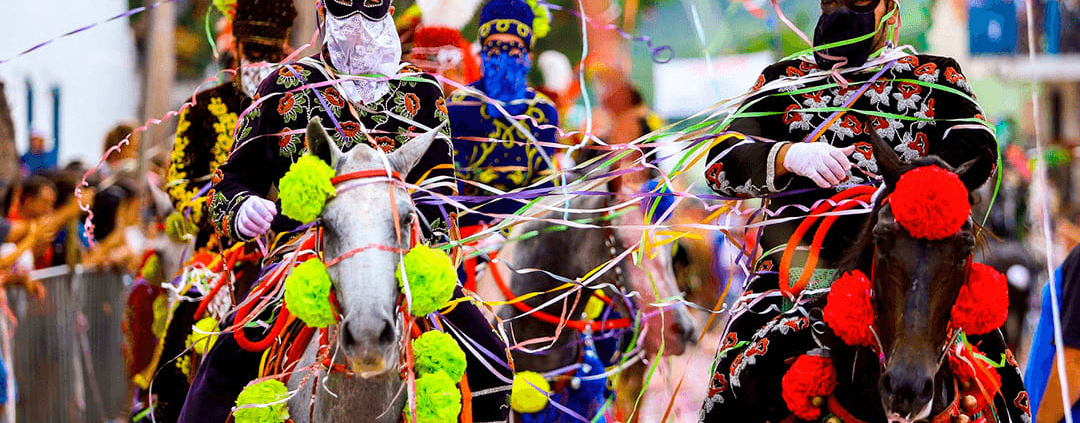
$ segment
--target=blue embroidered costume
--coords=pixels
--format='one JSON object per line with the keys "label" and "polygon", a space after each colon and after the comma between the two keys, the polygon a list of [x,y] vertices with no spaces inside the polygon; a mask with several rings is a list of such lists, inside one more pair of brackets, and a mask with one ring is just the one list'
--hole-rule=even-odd
{"label": "blue embroidered costume", "polygon": [[[489,198],[471,200],[476,211],[459,217],[462,227],[491,222],[495,217],[491,214],[513,214],[524,202],[508,198],[488,199],[500,193],[531,185],[540,181],[549,173],[557,139],[558,114],[553,102],[527,85],[527,75],[531,65],[530,52],[534,36],[532,25],[535,14],[525,2],[518,0],[494,0],[485,6],[481,15],[479,34],[482,47],[482,77],[466,89],[459,89],[452,94],[448,106],[454,143],[456,171],[461,195]],[[543,195],[530,192],[527,198]],[[541,186],[552,187],[552,182]]]}

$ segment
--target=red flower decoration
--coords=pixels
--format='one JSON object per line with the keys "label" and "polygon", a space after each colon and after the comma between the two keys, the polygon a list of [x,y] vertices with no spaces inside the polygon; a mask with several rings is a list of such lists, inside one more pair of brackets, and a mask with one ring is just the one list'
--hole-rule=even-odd
{"label": "red flower decoration", "polygon": [[830,359],[824,357],[804,354],[798,357],[782,378],[782,396],[789,410],[797,417],[804,420],[815,420],[821,417],[821,408],[813,406],[813,397],[830,396],[837,386],[835,369]]}
{"label": "red flower decoration", "polygon": [[937,71],[937,66],[934,62],[930,62],[916,68],[914,72],[915,75],[931,74]]}
{"label": "red flower decoration", "polygon": [[932,165],[917,168],[905,173],[900,177],[896,187],[889,200],[892,206],[892,210],[897,222],[914,237],[931,240],[941,240],[958,232],[968,217],[971,208],[967,190],[957,175],[938,166]]}
{"label": "red flower decoration", "polygon": [[802,115],[798,112],[794,112],[801,107],[797,104],[790,104],[785,110],[785,112],[782,118],[783,123],[788,124],[793,122],[802,121],[803,119]]}
{"label": "red flower decoration", "polygon": [[420,107],[420,103],[419,99],[417,95],[412,93],[407,93],[404,98],[404,105],[406,109],[410,114],[415,115],[418,111]]}
{"label": "red flower decoration", "polygon": [[361,129],[360,124],[351,121],[341,122],[341,131],[344,136],[349,139],[356,137],[359,133]]}
{"label": "red flower decoration", "polygon": [[330,104],[336,107],[343,107],[345,104],[345,102],[338,91],[333,87],[327,87],[324,93],[327,100]]}
{"label": "red flower decoration", "polygon": [[293,93],[285,93],[279,101],[277,109],[278,114],[285,115],[295,104],[295,99]]}
{"label": "red flower decoration", "polygon": [[956,327],[963,329],[967,334],[979,335],[987,333],[1003,325],[1007,319],[1008,307],[1008,292],[1006,276],[986,264],[972,263],[969,268],[967,281],[960,289],[957,300],[952,310],[952,324]]}
{"label": "red flower decoration", "polygon": [[872,286],[870,281],[862,271],[855,270],[845,274],[834,282],[827,297],[827,302],[823,310],[823,316],[824,320],[834,332],[847,344],[854,345],[870,346],[875,344],[873,334],[870,328],[874,322],[874,310],[871,299],[870,293]]}
{"label": "red flower decoration", "polygon": [[765,80],[764,75],[759,75],[756,81],[754,86],[752,87],[751,91],[755,91],[759,89],[765,84]]}

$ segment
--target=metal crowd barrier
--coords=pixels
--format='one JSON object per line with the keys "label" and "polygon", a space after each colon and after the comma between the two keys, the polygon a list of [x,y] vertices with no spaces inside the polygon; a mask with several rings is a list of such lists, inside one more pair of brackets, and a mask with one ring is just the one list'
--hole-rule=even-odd
{"label": "metal crowd barrier", "polygon": [[[7,362],[8,376],[15,376],[15,417],[17,422],[50,423],[67,423],[129,421],[131,390],[125,373],[122,349],[123,339],[121,323],[125,310],[124,303],[129,277],[110,272],[86,271],[77,267],[72,273],[67,266],[33,271],[30,278],[42,283],[48,293],[41,299],[33,297],[21,286],[6,288],[8,304],[18,323],[11,342],[11,362]],[[3,422],[10,422],[10,413],[6,411]]]}

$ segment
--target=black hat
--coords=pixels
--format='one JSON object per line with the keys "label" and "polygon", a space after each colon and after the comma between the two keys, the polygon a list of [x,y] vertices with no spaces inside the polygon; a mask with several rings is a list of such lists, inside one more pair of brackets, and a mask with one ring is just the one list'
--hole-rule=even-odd
{"label": "black hat", "polygon": [[292,0],[238,0],[236,6],[236,12],[233,22],[233,34],[238,41],[244,43],[255,43],[276,46],[280,46],[287,40],[289,31],[297,14]]}
{"label": "black hat", "polygon": [[345,18],[353,15],[359,13],[369,20],[377,20],[381,19],[387,15],[392,2],[392,0],[324,0],[324,4],[327,12],[337,18]]}

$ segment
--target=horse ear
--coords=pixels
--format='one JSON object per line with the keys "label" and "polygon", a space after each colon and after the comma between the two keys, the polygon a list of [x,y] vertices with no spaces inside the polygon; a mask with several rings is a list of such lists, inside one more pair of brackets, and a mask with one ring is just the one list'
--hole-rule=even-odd
{"label": "horse ear", "polygon": [[[975,158],[964,163],[957,167],[955,172],[964,183],[969,192],[974,191],[980,187],[984,181],[971,181],[965,177],[967,173],[973,169],[978,162],[978,158]],[[968,184],[977,184],[973,186]]]}
{"label": "horse ear", "polygon": [[876,132],[870,122],[866,121],[864,125],[868,130],[873,150],[874,156],[881,174],[888,180],[895,180],[901,168],[900,158],[897,154]]}
{"label": "horse ear", "polygon": [[306,130],[305,146],[310,153],[329,163],[331,167],[335,167],[343,155],[340,149],[321,125],[321,118],[315,117],[308,122]]}
{"label": "horse ear", "polygon": [[435,128],[425,133],[411,139],[389,155],[389,160],[392,168],[396,171],[402,174],[407,174],[419,161],[432,145],[437,138],[445,140],[445,136],[440,133],[447,124],[446,120],[444,122]]}

